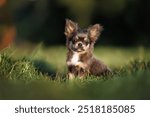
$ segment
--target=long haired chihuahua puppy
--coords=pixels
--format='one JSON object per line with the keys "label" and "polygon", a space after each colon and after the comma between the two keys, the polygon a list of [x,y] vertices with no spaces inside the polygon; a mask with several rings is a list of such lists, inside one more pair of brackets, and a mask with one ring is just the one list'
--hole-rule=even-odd
{"label": "long haired chihuahua puppy", "polygon": [[112,71],[102,62],[103,61],[98,60],[93,56],[93,52],[94,44],[100,35],[103,28],[100,24],[97,24],[90,26],[86,29],[81,29],[76,22],[74,22],[68,19],[66,19],[65,31],[64,33],[67,39],[66,44],[68,50],[67,55],[67,59],[66,61],[68,69],[68,75],[69,79],[73,79],[76,77],[83,78],[87,76],[88,75],[92,75],[99,76],[107,73]]}

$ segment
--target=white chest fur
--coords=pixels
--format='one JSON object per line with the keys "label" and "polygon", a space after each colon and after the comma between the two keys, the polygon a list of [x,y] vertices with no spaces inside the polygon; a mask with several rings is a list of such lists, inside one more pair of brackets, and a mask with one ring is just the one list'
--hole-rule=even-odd
{"label": "white chest fur", "polygon": [[80,53],[74,52],[71,58],[69,58],[71,59],[67,61],[67,65],[69,66],[70,65],[78,66],[79,67],[86,68],[87,66],[87,64],[83,63],[85,62],[80,61]]}
{"label": "white chest fur", "polygon": [[77,66],[81,64],[81,61],[80,63],[79,58],[80,54],[76,52],[74,53],[73,54],[71,58],[68,62],[67,60],[67,65],[73,65]]}
{"label": "white chest fur", "polygon": [[78,65],[79,61],[79,53],[74,53],[70,61],[72,63],[70,64],[77,65]]}

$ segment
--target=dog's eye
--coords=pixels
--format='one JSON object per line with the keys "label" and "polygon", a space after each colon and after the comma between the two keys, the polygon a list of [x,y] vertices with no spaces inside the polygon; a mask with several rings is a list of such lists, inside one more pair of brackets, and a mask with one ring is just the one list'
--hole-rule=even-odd
{"label": "dog's eye", "polygon": [[89,43],[89,41],[85,41],[85,44],[88,45]]}
{"label": "dog's eye", "polygon": [[74,44],[78,41],[75,39],[73,39],[72,42]]}
{"label": "dog's eye", "polygon": [[90,42],[86,42],[86,45],[90,44],[88,43]]}

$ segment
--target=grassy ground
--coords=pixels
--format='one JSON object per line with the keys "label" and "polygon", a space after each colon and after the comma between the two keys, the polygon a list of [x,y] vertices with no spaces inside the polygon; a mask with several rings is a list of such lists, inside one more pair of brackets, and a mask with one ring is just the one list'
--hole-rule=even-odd
{"label": "grassy ground", "polygon": [[46,48],[39,45],[34,48],[30,47],[12,47],[8,49],[4,50],[0,52],[0,99],[150,99],[150,94],[149,90],[150,86],[150,57],[149,48],[137,47],[131,48],[109,47],[96,47],[94,53],[96,57],[104,61],[109,67],[113,69],[113,75],[97,77],[91,76],[83,80],[76,79],[72,81],[68,81],[65,76],[66,72],[65,60],[66,58],[66,49],[62,46],[58,46]]}

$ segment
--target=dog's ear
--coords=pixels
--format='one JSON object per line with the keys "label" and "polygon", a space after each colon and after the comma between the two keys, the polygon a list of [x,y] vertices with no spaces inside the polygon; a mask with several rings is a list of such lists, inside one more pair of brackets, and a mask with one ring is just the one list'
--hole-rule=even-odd
{"label": "dog's ear", "polygon": [[68,19],[66,19],[65,32],[64,33],[68,39],[69,38],[73,35],[73,33],[77,31],[78,27],[78,24]]}
{"label": "dog's ear", "polygon": [[92,41],[96,41],[100,35],[102,30],[103,30],[103,26],[99,25],[101,24],[96,24],[91,26],[88,28],[88,30],[89,36],[91,40]]}

